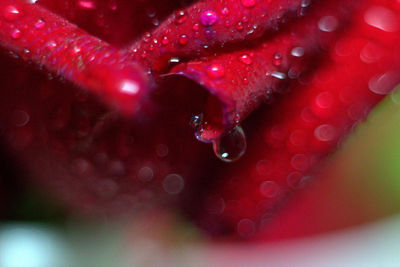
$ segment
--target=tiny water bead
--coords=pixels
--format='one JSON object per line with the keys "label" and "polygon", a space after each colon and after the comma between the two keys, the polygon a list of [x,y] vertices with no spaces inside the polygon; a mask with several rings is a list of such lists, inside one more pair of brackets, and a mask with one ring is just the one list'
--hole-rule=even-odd
{"label": "tiny water bead", "polygon": [[81,0],[79,1],[78,2],[78,6],[83,9],[95,9],[96,7],[96,5],[94,1],[88,0]]}
{"label": "tiny water bead", "polygon": [[8,6],[4,8],[3,13],[4,18],[8,21],[14,21],[18,19],[19,19],[22,14],[21,12],[16,6],[12,5],[8,5]]}
{"label": "tiny water bead", "polygon": [[175,23],[179,25],[180,24],[182,24],[187,20],[187,16],[184,10],[179,10],[175,12]]}
{"label": "tiny water bead", "polygon": [[275,71],[274,71],[270,73],[265,74],[268,76],[269,75],[280,80],[285,80],[287,78],[286,74],[281,72]]}
{"label": "tiny water bead", "polygon": [[36,25],[34,25],[36,29],[40,29],[44,28],[46,23],[45,22],[44,20],[40,19],[38,19],[35,24]]}
{"label": "tiny water bead", "polygon": [[295,57],[302,57],[304,54],[305,53],[303,48],[301,47],[294,47],[291,51],[291,55]]}
{"label": "tiny water bead", "polygon": [[188,42],[188,36],[184,34],[182,34],[179,38],[179,44],[183,46],[185,46]]}
{"label": "tiny water bead", "polygon": [[200,16],[200,21],[203,26],[211,26],[215,24],[218,18],[218,17],[215,11],[209,10],[205,10]]}
{"label": "tiny water bead", "polygon": [[282,55],[280,53],[276,53],[273,58],[273,64],[276,66],[280,66],[282,63]]}
{"label": "tiny water bead", "polygon": [[339,23],[337,18],[333,16],[324,16],[319,20],[318,25],[319,29],[324,32],[332,32],[336,30],[338,26]]}
{"label": "tiny water bead", "polygon": [[19,29],[14,29],[11,33],[11,37],[14,39],[18,39],[20,38],[22,33],[21,32]]}
{"label": "tiny water bead", "polygon": [[217,79],[218,78],[222,78],[225,74],[225,70],[222,64],[214,63],[207,67],[206,71],[207,75],[211,78]]}
{"label": "tiny water bead", "polygon": [[250,56],[245,54],[241,56],[240,59],[241,62],[247,65],[250,65],[252,62],[252,60]]}
{"label": "tiny water bead", "polygon": [[241,4],[245,7],[249,7],[247,8],[254,7],[256,4],[256,0],[241,0]]}
{"label": "tiny water bead", "polygon": [[236,126],[234,129],[225,136],[222,137],[213,142],[213,149],[216,156],[223,161],[229,163],[237,160],[241,158],[244,154],[246,150],[247,146],[245,134],[243,130],[240,126]]}

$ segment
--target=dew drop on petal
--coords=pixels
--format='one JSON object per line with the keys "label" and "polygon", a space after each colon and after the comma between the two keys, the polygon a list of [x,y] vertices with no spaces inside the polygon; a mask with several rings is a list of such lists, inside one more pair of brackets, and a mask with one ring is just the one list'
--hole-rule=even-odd
{"label": "dew drop on petal", "polygon": [[14,39],[18,39],[20,38],[22,34],[20,30],[18,29],[14,29],[11,33],[11,37]]}
{"label": "dew drop on petal", "polygon": [[319,29],[324,32],[332,32],[336,30],[338,26],[338,21],[336,17],[332,16],[324,16],[319,20],[318,25]]}
{"label": "dew drop on petal", "polygon": [[12,5],[9,5],[4,8],[3,13],[4,18],[8,21],[14,21],[20,18],[21,14],[22,14],[21,12],[16,6]]}
{"label": "dew drop on petal", "polygon": [[229,9],[226,7],[222,9],[221,13],[226,16],[229,15]]}
{"label": "dew drop on petal", "polygon": [[398,83],[400,83],[400,72],[396,71],[389,71],[387,72],[382,74],[371,78],[368,84],[370,90],[376,94],[380,95],[384,95],[388,94],[395,88]]}
{"label": "dew drop on petal", "polygon": [[225,162],[232,162],[237,160],[241,158],[244,154],[246,150],[247,146],[245,134],[243,130],[240,126],[236,126],[234,129],[225,136],[222,137],[213,142],[213,149],[216,156],[220,159]]}
{"label": "dew drop on petal", "polygon": [[162,45],[166,46],[167,45],[169,44],[169,40],[168,37],[164,36],[161,41]]}
{"label": "dew drop on petal", "polygon": [[44,20],[40,19],[38,19],[35,23],[34,25],[36,29],[40,29],[44,28],[46,24]]}
{"label": "dew drop on petal", "polygon": [[240,61],[245,64],[248,65],[252,64],[252,60],[251,57],[245,54],[240,57]]}
{"label": "dew drop on petal", "polygon": [[276,53],[273,58],[273,64],[276,66],[280,66],[282,63],[282,55],[280,53]]}
{"label": "dew drop on petal", "polygon": [[302,0],[301,3],[301,7],[305,8],[309,6],[310,6],[311,2],[311,0]]}
{"label": "dew drop on petal", "polygon": [[207,26],[211,26],[215,24],[218,18],[217,14],[213,11],[211,10],[207,10],[203,12],[202,12],[200,16],[200,21],[202,25]]}
{"label": "dew drop on petal", "polygon": [[225,70],[222,64],[215,63],[208,66],[206,71],[208,76],[211,78],[216,78],[214,79],[221,78],[225,75]]}
{"label": "dew drop on petal", "polygon": [[95,9],[96,7],[96,5],[94,1],[90,0],[81,0],[79,1],[78,2],[78,6],[83,9]]}
{"label": "dew drop on petal", "polygon": [[282,80],[285,80],[287,78],[286,74],[282,73],[283,72],[274,71],[270,73],[268,73],[268,74],[275,78]]}
{"label": "dew drop on petal", "polygon": [[295,57],[302,57],[304,54],[304,49],[301,47],[294,47],[291,51],[291,55]]}
{"label": "dew drop on petal", "polygon": [[247,8],[254,7],[256,4],[256,0],[241,0],[241,4],[245,7],[249,7]]}
{"label": "dew drop on petal", "polygon": [[364,21],[371,26],[386,32],[395,32],[399,30],[400,29],[400,25],[399,20],[396,14],[392,11],[384,7],[378,6],[373,6],[366,11],[364,15]]}
{"label": "dew drop on petal", "polygon": [[183,46],[184,46],[188,43],[188,39],[187,35],[183,34],[179,37],[179,44]]}
{"label": "dew drop on petal", "polygon": [[175,12],[175,23],[179,25],[180,24],[182,24],[187,20],[187,16],[184,10],[179,10]]}

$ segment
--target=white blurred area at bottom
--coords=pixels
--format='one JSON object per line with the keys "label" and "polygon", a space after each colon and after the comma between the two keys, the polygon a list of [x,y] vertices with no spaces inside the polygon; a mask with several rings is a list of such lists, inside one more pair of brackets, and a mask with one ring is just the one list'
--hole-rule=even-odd
{"label": "white blurred area at bottom", "polygon": [[[218,244],[204,241],[175,242],[163,237],[159,238],[159,234],[138,233],[135,229],[135,224],[128,228],[120,225],[109,225],[105,227],[92,227],[75,225],[67,231],[63,231],[38,225],[20,224],[9,224],[0,226],[0,267],[60,267],[69,266],[100,267],[113,266],[117,267],[148,266],[165,266],[170,267],[188,266],[269,266],[273,267],[286,266],[319,266],[323,267],[332,266],[399,266],[400,260],[400,214],[384,220],[359,227],[314,237],[263,244],[235,243]],[[165,235],[171,235],[171,231]]]}

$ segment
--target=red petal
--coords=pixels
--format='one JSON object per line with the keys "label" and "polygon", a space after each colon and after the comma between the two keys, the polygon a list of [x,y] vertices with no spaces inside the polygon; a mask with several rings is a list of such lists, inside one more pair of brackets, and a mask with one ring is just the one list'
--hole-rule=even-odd
{"label": "red petal", "polygon": [[36,64],[62,76],[81,87],[90,90],[115,107],[119,108],[122,112],[130,115],[138,109],[140,103],[149,92],[149,79],[142,68],[130,56],[127,52],[120,51],[101,40],[88,34],[62,18],[55,15],[35,4],[29,4],[24,1],[7,0],[1,2],[0,9],[2,13],[0,29],[0,45],[11,50],[26,61],[32,61]]}
{"label": "red petal", "polygon": [[[195,81],[217,97],[222,104],[215,103],[214,97],[204,109],[204,123],[208,126],[201,129],[201,140],[208,142],[215,140],[241,122],[271,94],[286,89],[289,78],[296,79],[300,73],[310,68],[309,60],[319,53],[321,48],[327,48],[330,42],[337,37],[337,27],[344,27],[353,4],[332,2],[318,3],[312,12],[305,19],[300,19],[284,28],[274,36],[261,36],[267,31],[284,22],[287,16],[294,13],[297,17],[307,7],[302,7],[301,1],[259,1],[254,6],[248,7],[238,4],[235,0],[222,3],[213,1],[209,3],[197,3],[186,10],[180,11],[170,18],[158,29],[133,48],[135,52],[142,56],[142,61],[156,72],[164,71],[169,60],[174,59],[179,60],[203,56],[199,59],[174,67],[171,72],[183,75]],[[226,23],[239,20],[243,25],[243,29]],[[204,16],[210,13],[208,19],[212,19],[207,26]],[[190,41],[182,43],[182,35]],[[216,52],[211,56],[203,57],[212,51]],[[222,117],[218,111],[222,105]],[[211,51],[204,49],[205,44]],[[239,42],[245,40],[245,45]],[[258,37],[254,42],[249,41]],[[235,11],[229,14],[230,9]]]}
{"label": "red petal", "polygon": [[[387,41],[396,43],[400,41],[398,33],[400,29],[400,13],[394,13],[396,3],[379,1],[379,5],[367,5],[354,14],[355,21],[351,27],[346,28],[346,33],[329,52],[329,57],[320,69],[310,77],[302,81],[303,85],[293,88],[293,93],[278,100],[269,110],[264,110],[255,123],[260,123],[258,129],[249,138],[249,150],[246,158],[219,174],[215,189],[211,192],[206,190],[203,197],[204,201],[201,211],[191,208],[199,222],[209,231],[223,233],[228,231],[238,233],[240,237],[247,238],[255,234],[256,230],[266,225],[263,239],[275,234],[268,231],[268,225],[274,213],[296,189],[302,188],[310,179],[313,171],[321,160],[334,150],[359,121],[365,117],[374,105],[400,82],[400,53],[392,46],[387,46]],[[391,17],[386,20],[379,16],[374,20],[364,19],[374,12],[385,12]],[[210,204],[206,199],[214,199],[217,197],[223,204],[221,209],[210,209]],[[280,229],[278,236],[285,236],[285,229],[291,225],[289,221],[285,227],[279,228],[278,221],[273,229]],[[392,32],[388,26],[396,28]]]}

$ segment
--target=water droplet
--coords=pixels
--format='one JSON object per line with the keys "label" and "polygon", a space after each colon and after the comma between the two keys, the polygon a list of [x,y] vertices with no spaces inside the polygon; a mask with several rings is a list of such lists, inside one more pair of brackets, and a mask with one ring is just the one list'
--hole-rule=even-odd
{"label": "water droplet", "polygon": [[301,3],[301,7],[305,8],[309,6],[311,4],[311,0],[302,0]]}
{"label": "water droplet", "polygon": [[267,73],[267,77],[268,75],[268,74],[275,78],[282,80],[286,79],[286,74],[282,73],[283,72],[274,71],[270,73]]}
{"label": "water droplet", "polygon": [[236,126],[234,129],[225,136],[222,137],[213,142],[213,149],[216,156],[220,159],[225,162],[232,162],[237,160],[243,156],[245,152],[247,147],[246,138],[243,130],[240,126]]}
{"label": "water droplet", "polygon": [[337,29],[338,25],[338,21],[336,17],[332,16],[324,16],[319,20],[318,25],[319,29],[324,32],[331,32]]}
{"label": "water droplet", "polygon": [[400,84],[400,72],[396,71],[389,71],[387,72],[382,74],[371,78],[368,84],[370,90],[375,93],[380,95],[384,95],[388,94],[396,87],[399,82]]}
{"label": "water droplet", "polygon": [[236,28],[238,31],[242,31],[244,29],[243,22],[241,21],[239,21],[236,26]]}
{"label": "water droplet", "polygon": [[11,37],[14,39],[18,39],[20,38],[22,34],[20,30],[18,29],[14,29],[11,33]]}
{"label": "water droplet", "polygon": [[44,28],[45,24],[46,24],[44,20],[40,19],[38,19],[34,25],[36,29],[40,29]]}
{"label": "water droplet", "polygon": [[179,44],[183,46],[184,46],[188,43],[188,39],[187,35],[183,34],[179,37]]}
{"label": "water droplet", "polygon": [[225,70],[222,64],[216,63],[215,63],[208,66],[206,71],[208,76],[215,79],[222,78],[225,74]]}
{"label": "water droplet", "polygon": [[19,19],[22,14],[18,8],[16,6],[12,5],[9,5],[4,8],[3,13],[4,18],[8,21],[14,21],[18,19]]}
{"label": "water droplet", "polygon": [[214,11],[210,10],[205,10],[200,16],[200,21],[202,25],[207,26],[211,26],[215,24],[218,18],[217,14]]}
{"label": "water droplet", "polygon": [[280,53],[276,53],[273,58],[273,64],[276,66],[280,66],[282,63],[282,55]]}
{"label": "water droplet", "polygon": [[161,41],[161,43],[165,46],[169,44],[169,40],[168,37],[164,36]]}
{"label": "water droplet", "polygon": [[175,23],[178,24],[182,24],[187,20],[187,16],[184,10],[179,10],[175,12]]}
{"label": "water droplet", "polygon": [[256,4],[256,0],[241,0],[241,4],[245,7],[254,7]]}
{"label": "water droplet", "polygon": [[295,57],[302,57],[304,54],[304,49],[301,47],[294,47],[291,51],[291,55]]}
{"label": "water droplet", "polygon": [[96,7],[95,2],[91,0],[81,0],[78,2],[78,6],[84,9],[95,9]]}
{"label": "water droplet", "polygon": [[180,63],[180,58],[176,57],[171,57],[173,58],[170,58],[168,62],[170,63],[168,64],[175,64]]}
{"label": "water droplet", "polygon": [[183,190],[184,186],[184,180],[180,175],[176,174],[169,174],[164,178],[162,183],[163,187],[164,190],[169,194],[174,195],[178,194]]}
{"label": "water droplet", "polygon": [[249,65],[253,62],[252,61],[251,57],[245,54],[246,55],[242,55],[240,58],[240,61],[245,64],[248,65]]}
{"label": "water droplet", "polygon": [[384,7],[378,6],[373,6],[366,11],[364,15],[364,19],[367,24],[383,31],[390,32],[395,32],[399,30],[400,26],[399,20],[396,14],[392,11]]}
{"label": "water droplet", "polygon": [[226,7],[224,7],[221,12],[222,14],[226,16],[229,15],[229,9]]}

